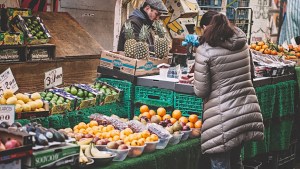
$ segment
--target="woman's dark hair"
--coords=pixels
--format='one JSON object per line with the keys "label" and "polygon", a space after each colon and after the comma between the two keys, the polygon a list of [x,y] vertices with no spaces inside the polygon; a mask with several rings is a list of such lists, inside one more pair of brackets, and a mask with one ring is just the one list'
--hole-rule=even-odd
{"label": "woman's dark hair", "polygon": [[201,18],[200,23],[200,28],[204,28],[202,27],[205,26],[209,25],[214,15],[219,14],[217,11],[210,10],[208,11],[204,14],[203,15]]}
{"label": "woman's dark hair", "polygon": [[235,33],[235,29],[234,28],[229,21],[226,16],[220,13],[218,14],[213,16],[213,17],[210,23],[206,28],[204,31],[200,44],[207,43],[211,46],[213,47],[220,46],[220,44],[232,37]]}

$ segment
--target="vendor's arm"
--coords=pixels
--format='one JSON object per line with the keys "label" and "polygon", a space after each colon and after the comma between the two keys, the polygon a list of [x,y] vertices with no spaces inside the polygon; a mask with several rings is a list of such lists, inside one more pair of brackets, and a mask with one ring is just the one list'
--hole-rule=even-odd
{"label": "vendor's arm", "polygon": [[210,78],[209,58],[206,56],[200,55],[199,52],[200,49],[198,48],[195,60],[195,64],[194,81],[194,91],[197,96],[202,98],[206,98],[209,96],[211,87]]}

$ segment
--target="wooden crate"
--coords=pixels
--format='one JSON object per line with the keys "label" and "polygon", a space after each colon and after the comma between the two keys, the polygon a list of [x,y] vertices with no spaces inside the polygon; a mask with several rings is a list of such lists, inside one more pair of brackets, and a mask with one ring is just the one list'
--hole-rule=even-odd
{"label": "wooden crate", "polygon": [[27,52],[27,61],[31,61],[46,60],[50,60],[55,58],[55,54],[56,46],[53,44],[43,44],[39,45],[28,45],[26,49],[27,49],[26,54]]}
{"label": "wooden crate", "polygon": [[6,45],[1,45],[0,48],[0,63],[13,62],[22,62],[26,61],[26,46],[22,45],[14,45],[10,46]]}

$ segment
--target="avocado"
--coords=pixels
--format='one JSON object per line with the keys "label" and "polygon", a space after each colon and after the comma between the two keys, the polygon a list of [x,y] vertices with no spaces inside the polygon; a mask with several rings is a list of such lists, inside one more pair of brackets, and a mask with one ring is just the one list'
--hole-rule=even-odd
{"label": "avocado", "polygon": [[48,129],[51,131],[52,131],[54,137],[54,141],[61,142],[65,142],[65,137],[60,133],[56,130],[52,128]]}
{"label": "avocado", "polygon": [[40,133],[36,133],[35,137],[36,143],[37,145],[41,145],[45,146],[49,144],[47,139],[46,136]]}

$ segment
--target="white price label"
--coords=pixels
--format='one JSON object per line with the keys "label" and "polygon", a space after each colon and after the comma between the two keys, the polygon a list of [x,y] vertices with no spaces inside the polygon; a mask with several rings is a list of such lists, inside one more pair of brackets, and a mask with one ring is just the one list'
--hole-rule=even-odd
{"label": "white price label", "polygon": [[12,123],[14,123],[15,117],[15,106],[13,105],[0,105],[0,123],[4,121],[8,122],[11,126]]}
{"label": "white price label", "polygon": [[51,88],[59,85],[62,84],[63,80],[63,76],[62,67],[59,68],[55,69],[54,69],[50,71],[46,72],[45,73],[44,85],[45,89]]}
{"label": "white price label", "polygon": [[0,96],[4,95],[3,94],[3,91],[7,89],[9,89],[13,91],[14,92],[16,92],[18,90],[18,86],[14,77],[10,68],[9,68],[3,72],[0,76]]}

